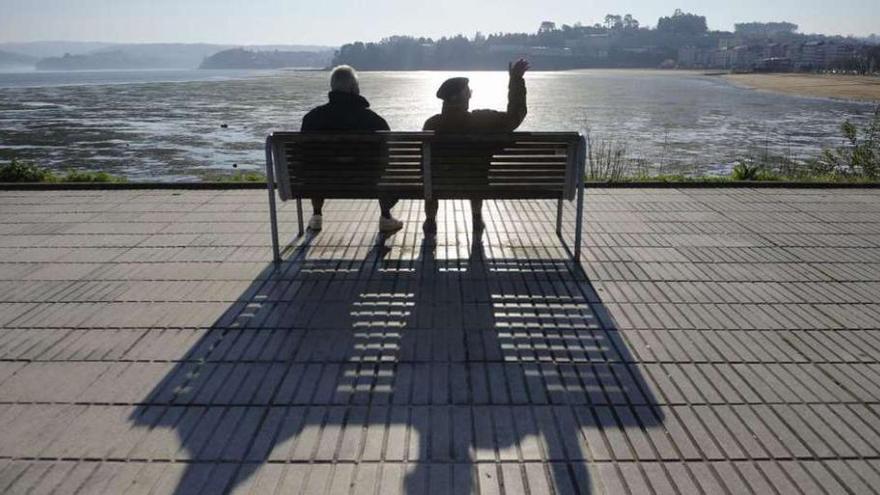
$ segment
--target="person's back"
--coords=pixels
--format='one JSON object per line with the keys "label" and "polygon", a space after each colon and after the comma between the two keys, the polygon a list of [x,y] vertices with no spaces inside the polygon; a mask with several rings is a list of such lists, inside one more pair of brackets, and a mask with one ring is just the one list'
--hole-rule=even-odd
{"label": "person's back", "polygon": [[339,132],[354,131],[385,131],[390,129],[387,123],[384,119],[369,108],[369,102],[363,97],[359,95],[340,91],[331,91],[328,96],[329,102],[313,109],[304,116],[301,127],[301,132],[330,132],[335,131]]}
{"label": "person's back", "polygon": [[[347,66],[339,66],[333,70],[331,77],[331,91],[328,96],[329,102],[310,110],[303,118],[300,132],[357,132],[386,131],[390,129],[386,121],[369,108],[369,102],[359,94],[359,83],[354,69]],[[391,209],[398,200],[390,198],[379,198],[381,213],[379,225],[382,232],[392,232],[401,229],[403,224],[391,216]],[[322,230],[322,218],[323,198],[312,198],[313,215],[309,222],[309,228],[315,231]]]}
{"label": "person's back", "polygon": [[[523,76],[528,69],[528,63],[521,59],[509,67],[508,105],[506,112],[491,110],[468,110],[471,93],[467,78],[452,78],[445,81],[437,91],[437,97],[443,100],[442,112],[431,117],[425,123],[422,129],[439,133],[458,133],[462,134],[481,133],[504,133],[514,131],[523,121],[527,115],[526,88]],[[426,200],[425,205],[426,218],[423,229],[428,236],[436,233],[436,216],[439,204],[437,200]],[[471,200],[474,227],[481,230],[483,226],[482,213],[482,200]],[[489,146],[484,152],[485,160],[480,159],[477,165],[481,170],[485,168],[484,175],[488,181],[489,162],[495,150]],[[447,152],[440,147],[431,150],[435,157],[441,157]],[[449,154],[454,154],[456,150],[449,150]]]}

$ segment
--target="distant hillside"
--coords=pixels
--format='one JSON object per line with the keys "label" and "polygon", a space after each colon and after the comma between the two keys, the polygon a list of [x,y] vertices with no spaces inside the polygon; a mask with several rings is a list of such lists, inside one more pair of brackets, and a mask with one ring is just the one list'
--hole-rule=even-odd
{"label": "distant hillside", "polygon": [[335,47],[320,45],[298,45],[294,44],[292,45],[234,45],[236,47],[260,51],[272,51],[276,50],[281,51],[316,52],[321,52],[334,51]]}
{"label": "distant hillside", "polygon": [[[237,47],[233,45],[209,44],[201,43],[135,43],[131,44],[90,42],[47,41],[46,42],[0,43],[0,52],[9,52],[22,56],[30,57],[24,67],[33,67],[37,60],[44,59],[40,64],[40,70],[83,70],[106,69],[196,69],[208,56]],[[334,48],[324,46],[306,45],[256,45],[243,48],[263,52],[273,51],[318,53],[329,54]],[[328,60],[333,54],[325,56]],[[0,67],[5,67],[0,61]]]}
{"label": "distant hillside", "polygon": [[292,67],[300,67],[323,68],[329,64],[333,56],[333,51],[316,52],[308,51],[255,51],[238,48],[222,51],[204,59],[199,68],[204,69],[272,69]]}
{"label": "distant hillside", "polygon": [[89,55],[100,56],[104,54],[114,52],[123,53],[128,59],[139,62],[134,68],[149,69],[195,69],[205,57],[209,56],[229,47],[209,44],[187,44],[165,43],[154,44],[125,44],[115,45],[90,52]]}
{"label": "distant hillside", "polygon": [[66,54],[60,57],[50,57],[40,60],[36,65],[37,70],[67,71],[76,70],[136,69],[162,67],[161,61],[150,57],[132,55],[122,51],[104,51],[92,54],[76,55]]}
{"label": "distant hillside", "polygon": [[88,53],[92,51],[106,48],[112,45],[111,43],[93,42],[57,41],[39,41],[37,42],[12,42],[0,43],[0,50],[26,55],[39,59],[49,57],[63,56],[66,52],[75,55]]}
{"label": "distant hillside", "polygon": [[0,68],[32,68],[37,60],[35,57],[0,50]]}

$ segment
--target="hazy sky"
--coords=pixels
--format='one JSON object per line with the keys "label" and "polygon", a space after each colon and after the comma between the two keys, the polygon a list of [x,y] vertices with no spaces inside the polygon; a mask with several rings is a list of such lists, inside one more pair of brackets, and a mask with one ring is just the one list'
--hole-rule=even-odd
{"label": "hazy sky", "polygon": [[571,24],[579,21],[585,24],[600,22],[606,13],[631,13],[644,25],[655,25],[660,16],[670,14],[677,8],[707,16],[710,28],[731,30],[734,22],[784,20],[799,23],[801,32],[864,35],[880,31],[880,0],[761,0],[713,1],[683,0],[673,3],[644,0],[549,0],[526,2],[511,0],[331,0],[318,1],[278,0],[0,0],[0,41],[67,40],[138,42],[210,42],[240,44],[279,43],[326,44],[335,45],[354,40],[373,41],[392,34],[410,34],[437,37],[441,35],[523,31],[535,31],[542,19]]}

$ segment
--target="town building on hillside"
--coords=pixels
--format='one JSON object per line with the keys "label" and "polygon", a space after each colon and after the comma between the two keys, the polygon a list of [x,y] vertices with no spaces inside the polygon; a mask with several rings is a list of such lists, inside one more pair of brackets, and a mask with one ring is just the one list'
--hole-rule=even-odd
{"label": "town building on hillside", "polygon": [[848,43],[826,43],[824,67],[830,67],[836,64],[847,60],[851,60],[857,56],[857,47]]}
{"label": "town building on hillside", "polygon": [[811,41],[803,44],[799,58],[796,64],[796,68],[803,70],[816,70],[822,67],[825,62],[825,51],[826,45],[825,41]]}
{"label": "town building on hillside", "polygon": [[681,47],[678,51],[677,66],[681,68],[706,68],[744,71],[753,70],[767,72],[799,70],[797,71],[836,70],[852,66],[857,62],[863,48],[858,44],[825,40],[814,40],[802,43],[783,43],[775,42],[731,45],[725,40],[721,40],[717,49],[707,49],[690,46]]}
{"label": "town building on hillside", "polygon": [[764,59],[779,58],[783,58],[787,56],[787,50],[788,46],[786,44],[778,43],[773,42],[763,46],[762,52],[762,56]]}
{"label": "town building on hillside", "polygon": [[611,37],[607,34],[590,34],[577,39],[569,40],[565,42],[566,47],[579,55],[603,59],[608,58],[611,46]]}
{"label": "town building on hillside", "polygon": [[757,61],[761,59],[762,47],[755,45],[751,46],[745,45],[741,45],[734,48],[731,60],[730,59],[731,64],[728,68],[738,70],[749,70],[753,69]]}
{"label": "town building on hillside", "polygon": [[494,44],[487,47],[490,53],[512,54],[515,56],[542,56],[565,57],[570,57],[574,55],[571,49],[566,47],[561,48],[538,46],[531,46],[516,44]]}
{"label": "town building on hillside", "polygon": [[755,72],[777,73],[782,72],[791,72],[792,68],[792,63],[791,59],[783,57],[774,57],[770,58],[765,58],[757,62],[754,67]]}

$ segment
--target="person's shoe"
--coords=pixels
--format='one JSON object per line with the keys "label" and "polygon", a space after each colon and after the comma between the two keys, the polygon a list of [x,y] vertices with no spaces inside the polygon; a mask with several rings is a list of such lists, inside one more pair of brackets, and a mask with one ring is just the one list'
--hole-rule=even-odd
{"label": "person's shoe", "polygon": [[380,217],[379,224],[379,228],[380,232],[387,233],[395,232],[403,228],[403,222],[392,217]]}
{"label": "person's shoe", "polygon": [[308,229],[314,231],[320,231],[322,228],[322,215],[314,214],[310,219],[308,223]]}
{"label": "person's shoe", "polygon": [[423,225],[423,230],[426,237],[435,237],[437,232],[437,225],[436,220],[432,219],[426,219]]}

